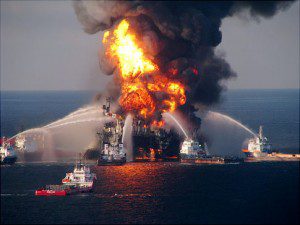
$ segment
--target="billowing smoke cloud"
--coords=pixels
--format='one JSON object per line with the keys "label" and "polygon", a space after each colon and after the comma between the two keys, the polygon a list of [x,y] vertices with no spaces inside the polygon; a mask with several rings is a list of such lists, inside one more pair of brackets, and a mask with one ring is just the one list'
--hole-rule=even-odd
{"label": "billowing smoke cloud", "polygon": [[[221,93],[224,88],[221,81],[235,77],[235,73],[223,57],[215,54],[214,49],[222,40],[222,35],[220,29],[221,23],[223,18],[235,15],[242,12],[248,12],[249,18],[258,19],[271,17],[279,11],[287,8],[292,2],[267,1],[265,2],[259,1],[255,2],[247,1],[238,2],[230,1],[223,2],[181,1],[75,1],[74,6],[75,12],[85,31],[91,34],[108,29],[112,28],[118,24],[120,20],[126,18],[134,28],[137,35],[142,42],[143,49],[147,55],[150,55],[163,73],[173,73],[178,77],[183,80],[187,87],[186,91],[187,99],[187,103],[179,108],[183,111],[195,111],[194,105],[198,104],[209,105],[218,102]],[[103,71],[108,75],[113,74],[115,69],[113,64],[105,57],[103,53],[99,53],[100,65]],[[110,86],[109,91],[114,97],[118,95],[118,88]]]}

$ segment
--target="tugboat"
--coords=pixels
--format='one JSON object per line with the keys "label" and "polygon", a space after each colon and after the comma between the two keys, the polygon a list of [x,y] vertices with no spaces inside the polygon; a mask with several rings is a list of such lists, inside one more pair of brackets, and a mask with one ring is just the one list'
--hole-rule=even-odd
{"label": "tugboat", "polygon": [[271,144],[267,138],[263,136],[263,129],[261,125],[259,129],[259,134],[257,137],[253,138],[248,141],[248,147],[249,148],[241,150],[245,153],[246,157],[244,160],[246,162],[251,162],[270,161],[299,161],[300,159],[300,154],[285,154],[277,152],[272,150]]}
{"label": "tugboat", "polygon": [[94,180],[97,179],[95,174],[90,172],[90,168],[82,163],[80,159],[79,163],[76,164],[74,169],[72,173],[66,173],[66,175],[64,179],[62,179],[62,184],[60,185],[47,185],[43,188],[36,190],[35,195],[38,196],[64,196],[79,193],[83,193],[92,192],[93,188]]}
{"label": "tugboat", "polygon": [[15,163],[17,159],[17,156],[12,145],[10,140],[6,140],[6,139],[7,138],[3,137],[1,142],[0,155],[1,161],[1,165],[3,164],[7,164],[11,165]]}
{"label": "tugboat", "polygon": [[106,98],[106,103],[103,107],[103,115],[114,118],[117,122],[109,122],[105,124],[101,132],[98,133],[99,137],[100,155],[97,161],[97,166],[108,165],[121,165],[126,163],[126,154],[124,150],[122,139],[123,131],[123,118],[119,115],[110,113],[110,98]]}
{"label": "tugboat", "polygon": [[180,162],[183,163],[205,164],[223,164],[225,163],[225,159],[221,157],[213,156],[209,154],[207,146],[205,142],[203,144],[199,144],[199,142],[189,138],[187,138],[183,143],[181,148],[180,151]]}

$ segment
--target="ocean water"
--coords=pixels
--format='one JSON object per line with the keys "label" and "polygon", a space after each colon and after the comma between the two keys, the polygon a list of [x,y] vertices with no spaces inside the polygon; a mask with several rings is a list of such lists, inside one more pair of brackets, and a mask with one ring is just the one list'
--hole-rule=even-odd
{"label": "ocean water", "polygon": [[45,125],[58,119],[63,117],[82,106],[89,103],[92,99],[92,92],[75,91],[77,92],[69,91],[41,91],[43,92],[35,91],[1,91],[1,136],[12,136],[20,132],[20,131],[38,127]]}
{"label": "ocean water", "polygon": [[[94,193],[62,197],[34,197],[34,190],[46,184],[59,184],[67,171],[72,171],[73,165],[66,163],[52,163],[18,163],[12,166],[1,166],[1,224],[8,224],[18,223],[25,224],[79,223],[84,224],[129,223],[149,224],[154,223],[193,223],[210,224],[221,223],[225,224],[234,223],[300,223],[299,182],[299,162],[279,162],[218,165],[195,165],[181,164],[177,162],[137,163],[130,163],[123,166],[92,167],[98,178],[95,187]],[[299,90],[235,90],[225,93],[223,102],[212,110],[224,113],[240,121],[252,129],[257,130],[260,124],[264,125],[265,134],[271,139],[274,147],[294,152],[299,150]],[[11,136],[22,130],[45,125],[68,114],[85,104],[89,103],[94,94],[87,92],[1,92],[1,136]]]}
{"label": "ocean water", "polygon": [[158,163],[131,163],[121,166],[94,167],[93,171],[97,173],[97,178],[94,193],[75,195],[63,197],[53,197],[34,196],[35,189],[46,184],[58,184],[67,171],[72,171],[72,165],[55,163],[41,164],[18,164],[12,167],[1,167],[1,224],[23,224],[27,223],[34,224],[51,224],[55,223],[90,224],[134,223],[141,224],[166,223],[170,224],[181,223],[213,224],[248,223],[256,224],[263,223],[282,223],[287,224],[292,223],[299,224],[299,162],[259,163],[218,165],[196,165],[180,164],[176,162]]}

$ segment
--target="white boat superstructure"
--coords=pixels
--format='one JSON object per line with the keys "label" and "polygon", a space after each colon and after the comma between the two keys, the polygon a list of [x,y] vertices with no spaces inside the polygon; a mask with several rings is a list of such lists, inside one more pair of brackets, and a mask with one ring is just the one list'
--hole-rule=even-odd
{"label": "white boat superstructure", "polygon": [[187,138],[183,143],[180,152],[180,162],[184,163],[205,164],[223,164],[225,163],[225,159],[221,157],[213,156],[209,155],[208,148],[206,143],[200,144],[199,142],[189,138]]}
{"label": "white boat superstructure", "polygon": [[271,145],[266,137],[263,136],[263,129],[261,125],[259,128],[259,134],[258,136],[253,138],[248,141],[248,149],[244,149],[243,151],[247,156],[248,157],[262,157],[267,156],[272,153]]}
{"label": "white boat superstructure", "polygon": [[248,162],[269,161],[299,161],[300,159],[300,154],[289,154],[276,152],[272,150],[271,145],[266,137],[263,136],[263,131],[262,126],[260,126],[259,131],[259,135],[256,137],[249,140],[247,149],[243,149],[244,154],[245,153],[246,157],[244,161]]}
{"label": "white boat superstructure", "polygon": [[181,156],[192,157],[192,158],[195,157],[203,155],[209,155],[207,148],[207,146],[205,143],[202,145],[197,141],[192,140],[194,139],[187,138],[183,143],[181,148],[180,150],[180,154]]}
{"label": "white boat superstructure", "polygon": [[0,148],[0,154],[1,164],[13,164],[17,160],[17,156],[12,145],[11,145],[9,141],[6,141],[5,137],[3,137],[2,140],[2,144]]}
{"label": "white boat superstructure", "polygon": [[90,189],[93,185],[93,183],[96,178],[96,174],[92,173],[91,172],[89,167],[85,165],[80,162],[81,163],[76,164],[76,165],[72,173],[66,173],[66,177],[62,180],[62,183],[68,185],[74,185],[82,187],[90,187]]}

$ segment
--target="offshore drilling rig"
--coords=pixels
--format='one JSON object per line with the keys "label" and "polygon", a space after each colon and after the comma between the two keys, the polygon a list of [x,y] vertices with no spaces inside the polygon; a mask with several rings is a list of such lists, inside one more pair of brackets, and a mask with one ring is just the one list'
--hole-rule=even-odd
{"label": "offshore drilling rig", "polygon": [[134,118],[132,126],[133,126],[133,153],[135,161],[149,161],[162,160],[173,160],[177,158],[177,153],[179,152],[180,138],[178,134],[172,130],[168,131],[154,124],[148,126],[143,119],[138,118]]}
{"label": "offshore drilling rig", "polygon": [[113,118],[113,121],[106,122],[101,130],[97,134],[98,139],[96,148],[88,150],[98,154],[90,154],[85,156],[88,158],[98,158],[97,165],[120,165],[126,163],[126,153],[128,150],[133,152],[133,161],[146,161],[169,160],[177,160],[181,140],[179,134],[172,130],[168,131],[162,128],[163,123],[152,123],[150,124],[141,118],[134,117],[132,121],[132,131],[133,149],[125,149],[122,140],[124,125],[124,118],[120,114],[110,113],[110,98],[106,98],[106,103],[102,106],[103,115]]}

